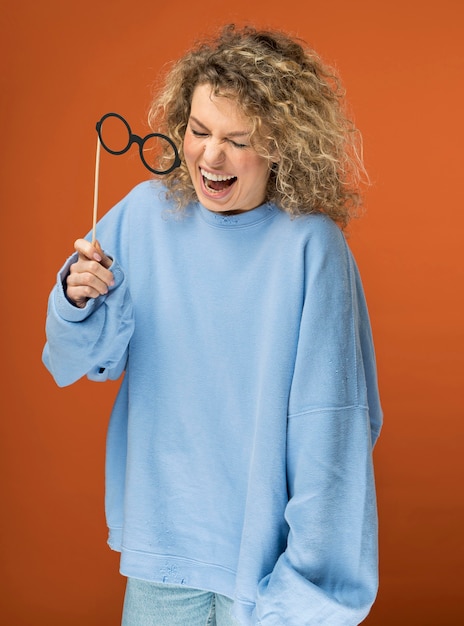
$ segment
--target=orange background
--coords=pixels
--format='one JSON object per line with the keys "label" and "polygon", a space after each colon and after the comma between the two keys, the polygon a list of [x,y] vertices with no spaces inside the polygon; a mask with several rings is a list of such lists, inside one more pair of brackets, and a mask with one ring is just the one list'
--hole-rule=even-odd
{"label": "orange background", "polygon": [[[104,434],[116,386],[81,381],[69,388],[59,390],[41,364],[46,300],[57,271],[76,239],[91,227],[96,122],[105,112],[116,111],[127,117],[135,133],[146,133],[145,118],[153,83],[164,64],[183,53],[197,35],[227,21],[251,21],[264,26],[280,27],[306,39],[341,73],[365,143],[366,163],[374,183],[367,196],[367,216],[352,225],[350,240],[364,278],[376,342],[385,425],[376,453],[380,517],[381,585],[378,598],[366,625],[453,626],[464,623],[462,534],[464,518],[462,493],[463,389],[463,97],[463,6],[462,0],[333,0],[329,2],[266,0],[224,2],[160,2],[156,0],[48,0],[24,2],[2,2],[1,229],[2,270],[1,481],[1,622],[14,626],[106,626],[119,624],[124,582],[118,573],[118,556],[107,548],[103,509]],[[146,174],[134,151],[119,158],[102,153],[100,206],[103,213]]]}

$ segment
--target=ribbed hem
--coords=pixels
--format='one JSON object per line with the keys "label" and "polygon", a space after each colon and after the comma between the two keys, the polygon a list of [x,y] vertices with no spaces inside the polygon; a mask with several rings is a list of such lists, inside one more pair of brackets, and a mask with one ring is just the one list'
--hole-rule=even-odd
{"label": "ribbed hem", "polygon": [[255,624],[253,613],[255,606],[255,602],[235,598],[234,593],[236,578],[235,572],[221,566],[195,561],[178,556],[152,554],[121,548],[122,534],[122,529],[111,527],[108,542],[111,549],[121,552],[120,573],[125,576],[158,583],[175,584],[218,593],[234,600],[233,614],[243,626],[251,626]]}
{"label": "ribbed hem", "polygon": [[122,575],[136,578],[153,582],[183,585],[188,587],[210,591],[233,598],[236,577],[235,572],[218,565],[200,562],[177,556],[153,554],[130,550],[123,547],[121,552],[120,571]]}

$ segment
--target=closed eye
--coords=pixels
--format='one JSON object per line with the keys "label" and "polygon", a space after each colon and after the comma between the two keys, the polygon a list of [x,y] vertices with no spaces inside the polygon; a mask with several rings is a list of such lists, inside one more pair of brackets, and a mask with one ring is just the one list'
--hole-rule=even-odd
{"label": "closed eye", "polygon": [[192,128],[191,129],[192,134],[196,137],[205,137],[209,134],[202,132],[198,131]]}
{"label": "closed eye", "polygon": [[[191,127],[190,126],[191,133],[192,133],[194,137],[201,138],[208,137],[210,133],[199,131]],[[231,139],[226,139],[232,146],[238,149],[242,149],[246,148],[250,147],[248,146],[250,145],[237,142]]]}
{"label": "closed eye", "polygon": [[232,140],[229,140],[230,143],[235,147],[239,149],[243,149],[249,147],[247,144],[244,144],[238,143]]}

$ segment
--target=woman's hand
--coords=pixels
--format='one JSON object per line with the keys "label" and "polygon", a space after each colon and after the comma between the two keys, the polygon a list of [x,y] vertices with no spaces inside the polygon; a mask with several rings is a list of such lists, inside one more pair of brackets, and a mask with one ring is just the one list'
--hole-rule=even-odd
{"label": "woman's hand", "polygon": [[67,286],[66,291],[68,299],[78,307],[82,309],[90,298],[95,298],[108,292],[108,288],[114,284],[113,274],[107,269],[112,265],[112,260],[104,254],[98,241],[93,244],[83,239],[79,239],[75,242],[74,247],[78,254],[78,260],[70,268],[70,273],[67,278],[66,283]]}

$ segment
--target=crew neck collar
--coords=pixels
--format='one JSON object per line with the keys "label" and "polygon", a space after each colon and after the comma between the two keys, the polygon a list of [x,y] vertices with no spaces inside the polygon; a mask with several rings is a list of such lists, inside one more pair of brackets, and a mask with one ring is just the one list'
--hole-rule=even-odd
{"label": "crew neck collar", "polygon": [[198,203],[199,210],[202,218],[211,225],[220,228],[240,228],[252,225],[270,218],[276,213],[277,207],[270,203],[266,203],[248,211],[230,215],[226,215],[208,210],[202,204]]}

